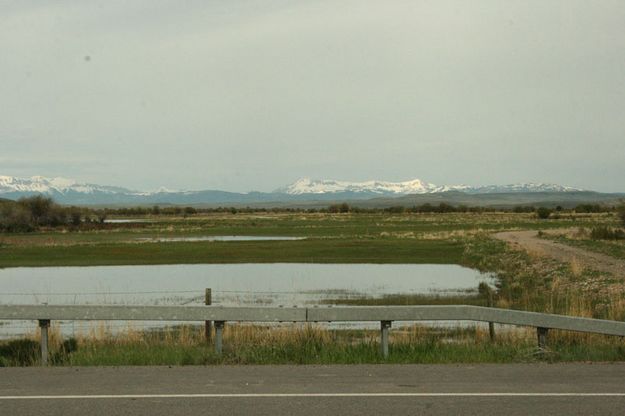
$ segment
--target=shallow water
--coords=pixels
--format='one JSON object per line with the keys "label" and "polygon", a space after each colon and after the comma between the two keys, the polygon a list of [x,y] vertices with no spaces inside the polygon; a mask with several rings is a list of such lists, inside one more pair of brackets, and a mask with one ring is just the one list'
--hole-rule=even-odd
{"label": "shallow water", "polygon": [[[471,269],[454,265],[390,264],[219,264],[73,267],[11,268],[0,270],[0,304],[86,304],[203,305],[205,288],[212,288],[213,304],[229,306],[237,305],[272,306],[313,305],[327,299],[357,296],[377,297],[390,294],[424,294],[457,295],[476,288],[481,281],[492,281],[490,276]],[[0,326],[0,338],[32,332],[34,324],[25,322],[6,323]],[[74,323],[63,324],[62,331],[67,334],[86,324]],[[124,323],[109,323],[113,327],[124,327]]]}
{"label": "shallow water", "polygon": [[135,241],[150,242],[186,242],[209,241],[223,241],[227,242],[232,241],[287,241],[304,240],[305,237],[270,236],[194,236],[188,237],[166,237],[144,238],[139,238]]}
{"label": "shallow water", "polygon": [[147,219],[104,219],[104,223],[118,224],[139,223],[145,223],[152,222],[151,220]]}

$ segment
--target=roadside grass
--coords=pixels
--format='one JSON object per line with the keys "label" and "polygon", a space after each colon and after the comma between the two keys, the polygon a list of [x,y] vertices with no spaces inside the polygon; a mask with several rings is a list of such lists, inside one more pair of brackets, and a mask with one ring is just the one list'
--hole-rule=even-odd
{"label": "roadside grass", "polygon": [[597,240],[577,238],[570,238],[566,236],[555,236],[550,238],[557,242],[607,255],[621,259],[625,259],[625,240]]}
{"label": "roadside grass", "polygon": [[[437,328],[415,325],[392,329],[390,333],[390,354],[387,360],[380,356],[378,331],[364,330],[331,330],[315,325],[272,326],[227,325],[224,334],[224,351],[222,357],[215,354],[213,346],[206,343],[202,328],[186,325],[161,330],[137,331],[132,329],[116,335],[106,334],[78,336],[74,350],[63,352],[59,334],[54,332],[51,341],[52,365],[91,366],[152,365],[276,364],[348,364],[371,363],[493,363],[578,361],[625,361],[625,345],[620,338],[550,331],[548,351],[539,351],[536,346],[535,330],[521,328],[499,328],[494,342],[490,340],[487,329],[473,326],[462,328]],[[32,352],[28,360],[6,357],[0,359],[0,365],[37,365],[37,342],[24,343],[25,348],[31,348]]]}

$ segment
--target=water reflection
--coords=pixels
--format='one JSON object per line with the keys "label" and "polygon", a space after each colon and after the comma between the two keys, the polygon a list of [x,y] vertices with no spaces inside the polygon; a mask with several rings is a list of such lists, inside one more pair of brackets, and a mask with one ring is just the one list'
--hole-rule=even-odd
{"label": "water reflection", "polygon": [[[226,306],[241,305],[266,306],[293,305],[303,306],[324,303],[324,300],[348,297],[379,297],[390,294],[420,294],[459,295],[475,289],[480,281],[489,281],[491,277],[474,270],[454,265],[388,264],[220,264],[72,267],[14,268],[0,270],[0,304],[88,304],[203,305],[205,288],[212,288],[213,303]],[[6,323],[0,327],[0,336],[16,335],[32,331],[32,323]],[[71,323],[63,326],[63,332],[74,331],[79,323]]]}

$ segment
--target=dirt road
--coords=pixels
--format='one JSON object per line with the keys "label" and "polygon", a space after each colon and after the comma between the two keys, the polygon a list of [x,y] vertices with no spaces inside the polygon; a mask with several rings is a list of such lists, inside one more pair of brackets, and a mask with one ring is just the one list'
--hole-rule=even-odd
{"label": "dirt road", "polygon": [[614,274],[616,276],[621,276],[625,277],[625,261],[606,255],[589,251],[583,249],[562,244],[546,239],[542,239],[537,236],[537,231],[532,230],[530,231],[512,231],[497,233],[493,235],[496,238],[509,243],[515,248],[524,250],[532,254],[550,257],[562,262],[575,263],[580,264],[582,267]]}

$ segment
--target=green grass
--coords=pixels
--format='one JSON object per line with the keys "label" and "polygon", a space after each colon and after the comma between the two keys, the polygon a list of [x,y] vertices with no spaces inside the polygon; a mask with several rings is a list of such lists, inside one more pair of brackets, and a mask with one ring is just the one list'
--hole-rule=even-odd
{"label": "green grass", "polygon": [[491,343],[469,343],[457,345],[426,339],[412,344],[390,345],[388,360],[381,357],[378,343],[373,341],[364,342],[354,345],[316,345],[303,348],[294,346],[239,348],[235,351],[227,347],[222,357],[217,356],[209,346],[182,347],[145,345],[139,344],[123,348],[117,348],[113,346],[89,348],[75,352],[63,365],[82,366],[159,365],[203,365],[226,364],[334,364],[411,363],[431,364],[452,363],[511,363],[545,361],[554,362],[589,361],[625,361],[625,346],[606,345],[602,346],[559,343],[551,346],[549,355],[541,358],[534,343],[526,342],[519,344]]}
{"label": "green grass", "polygon": [[[208,215],[186,218],[158,218],[153,222],[137,224],[107,224],[103,229],[87,229],[79,231],[53,230],[24,234],[0,233],[0,267],[39,266],[77,266],[100,265],[273,262],[356,263],[460,263],[464,240],[476,234],[507,229],[544,229],[575,225],[609,224],[615,220],[606,215],[575,216],[545,221],[537,220],[533,214],[490,213],[478,214],[297,214],[261,214],[231,214]],[[204,236],[212,235],[289,236],[308,237],[303,241],[136,243],[141,238]]]}
{"label": "green grass", "polygon": [[464,305],[487,306],[486,299],[482,296],[472,293],[468,293],[464,296],[457,296],[453,295],[449,296],[420,294],[390,294],[379,297],[365,297],[361,296],[355,297],[340,297],[329,299],[320,300],[320,304],[359,306],[373,306],[396,305]]}
{"label": "green grass", "polygon": [[582,248],[591,251],[608,255],[616,258],[625,259],[625,241],[621,240],[603,240],[581,239],[572,239],[562,236],[560,236],[552,239],[558,242],[572,246]]}
{"label": "green grass", "polygon": [[[535,347],[529,344],[517,345],[494,344],[452,345],[426,340],[409,345],[391,345],[389,359],[384,359],[380,356],[378,343],[370,340],[353,345],[344,345],[315,343],[308,345],[284,345],[276,347],[265,346],[259,347],[238,347],[236,351],[226,347],[223,357],[217,356],[211,347],[183,347],[136,345],[119,349],[113,346],[83,349],[73,353],[66,364],[80,366],[95,365],[99,366],[134,365],[199,365],[222,364],[353,364],[376,363],[444,363],[491,362],[496,363],[528,361]],[[577,354],[567,354],[574,360]]]}
{"label": "green grass", "polygon": [[79,245],[69,247],[59,246],[8,246],[0,247],[0,267],[77,266],[169,264],[226,263],[424,263],[440,264],[461,262],[463,247],[461,242],[446,240],[414,240],[390,238],[386,239],[313,239],[294,241],[191,242]]}
{"label": "green grass", "polygon": [[[98,338],[86,338],[78,341],[75,348],[63,354],[56,345],[51,347],[51,364],[59,366],[183,365],[249,364],[349,364],[372,363],[492,363],[580,361],[625,361],[625,344],[616,337],[574,335],[557,331],[550,332],[549,349],[546,353],[540,353],[536,345],[535,332],[525,330],[498,333],[492,342],[484,331],[473,327],[461,328],[429,328],[416,326],[391,330],[389,357],[385,359],[380,355],[378,331],[362,330],[326,330],[316,327],[302,327],[273,329],[258,327],[228,327],[225,335],[223,356],[216,355],[213,345],[206,344],[199,328],[150,331]],[[12,355],[3,354],[0,342],[0,366],[38,365],[38,350],[36,341],[19,341],[20,355],[13,349]]]}

